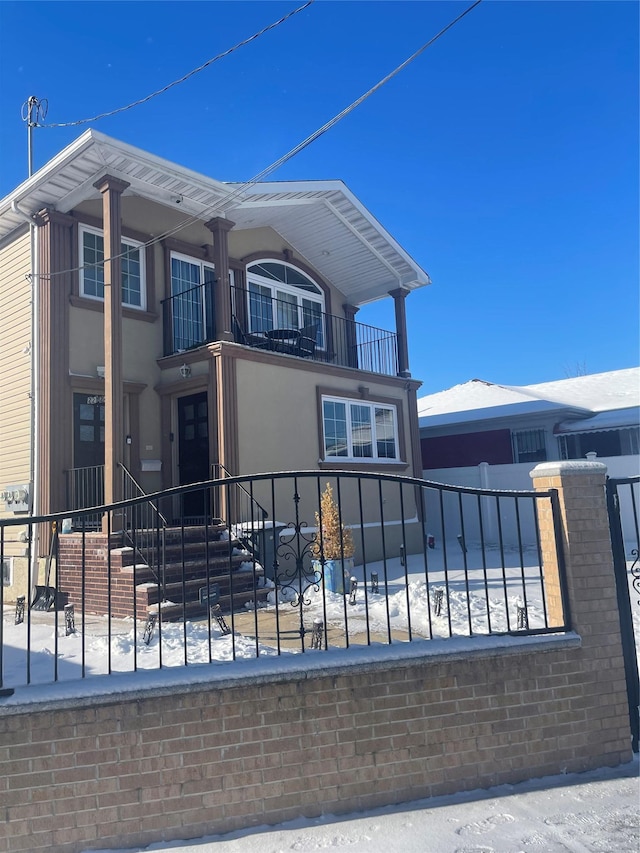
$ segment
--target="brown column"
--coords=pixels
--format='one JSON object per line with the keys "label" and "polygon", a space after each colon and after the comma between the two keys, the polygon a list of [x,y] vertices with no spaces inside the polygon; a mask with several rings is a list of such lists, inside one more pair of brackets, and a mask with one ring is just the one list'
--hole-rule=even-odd
{"label": "brown column", "polygon": [[408,379],[411,375],[409,367],[406,319],[406,315],[405,300],[409,292],[402,287],[390,292],[390,296],[394,299],[395,307],[396,328],[398,356],[398,375]]}
{"label": "brown column", "polygon": [[206,226],[212,233],[214,241],[213,257],[217,281],[214,295],[216,340],[222,340],[227,337],[224,333],[231,335],[232,330],[231,313],[231,305],[229,280],[228,232],[234,227],[235,223],[220,217],[216,217],[207,222]]}
{"label": "brown column", "polygon": [[[346,362],[347,366],[358,368],[358,358],[357,339],[355,321],[355,316],[359,309],[351,304],[346,303],[342,305],[345,317],[345,328]],[[341,363],[342,353],[339,353],[338,363]],[[342,341],[338,341],[338,347],[342,346]]]}
{"label": "brown column", "polygon": [[[69,299],[72,287],[70,270],[76,266],[72,253],[71,227],[76,223],[70,216],[44,209],[36,217],[39,261],[37,330],[38,328],[37,399],[36,411],[37,469],[34,473],[37,483],[38,505],[35,509],[39,515],[66,509],[66,492],[65,473],[72,465],[72,401],[68,382],[69,362]],[[47,552],[49,531],[45,529],[41,542],[42,554]]]}
{"label": "brown column", "polygon": [[122,480],[119,464],[124,460],[124,409],[122,363],[122,300],[121,247],[121,195],[129,184],[106,174],[102,179],[93,185],[101,192],[103,200],[104,263],[104,326],[105,374],[105,503],[111,503],[122,499]]}
{"label": "brown column", "polygon": [[215,411],[217,426],[217,461],[224,465],[232,474],[238,474],[237,410],[237,384],[236,359],[223,353],[215,357],[215,377],[212,378],[217,396],[215,403],[215,410],[210,404],[210,412]]}

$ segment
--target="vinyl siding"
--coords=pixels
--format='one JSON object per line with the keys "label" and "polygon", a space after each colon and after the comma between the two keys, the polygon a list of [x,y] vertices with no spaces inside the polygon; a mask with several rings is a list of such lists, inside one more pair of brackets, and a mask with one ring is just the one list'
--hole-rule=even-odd
{"label": "vinyl siding", "polygon": [[[30,271],[30,238],[27,232],[0,250],[0,343],[2,354],[0,361],[0,489],[8,485],[28,482],[30,470],[30,429],[31,417],[30,394],[31,359],[28,350],[31,337],[31,284],[25,277]],[[5,504],[0,502],[0,516],[5,514]]]}

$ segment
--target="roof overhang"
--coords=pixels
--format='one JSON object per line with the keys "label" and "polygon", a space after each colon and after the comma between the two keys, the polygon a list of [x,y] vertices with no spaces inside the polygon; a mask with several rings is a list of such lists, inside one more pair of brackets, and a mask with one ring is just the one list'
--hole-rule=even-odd
{"label": "roof overhang", "polygon": [[563,421],[557,424],[554,429],[554,434],[571,434],[591,432],[601,432],[636,427],[640,426],[640,407],[631,407],[629,408],[600,413],[592,417],[576,421]]}
{"label": "roof overhang", "polygon": [[419,414],[419,427],[424,428],[433,428],[447,426],[476,424],[486,426],[486,422],[501,422],[499,426],[508,425],[511,420],[522,418],[559,416],[584,415],[584,411],[541,400],[528,401],[489,407],[479,409],[448,412],[430,415],[425,411]]}
{"label": "roof overhang", "polygon": [[248,185],[220,182],[89,129],[0,202],[0,241],[25,224],[25,215],[30,216],[47,207],[66,214],[83,201],[100,196],[93,183],[107,173],[130,183],[124,195],[136,195],[175,209],[177,203],[182,217],[206,221],[217,216],[230,218],[238,229],[271,226],[326,279],[337,287],[353,305],[359,305],[382,298],[395,289],[410,291],[430,283],[429,277],[340,181],[271,182]]}

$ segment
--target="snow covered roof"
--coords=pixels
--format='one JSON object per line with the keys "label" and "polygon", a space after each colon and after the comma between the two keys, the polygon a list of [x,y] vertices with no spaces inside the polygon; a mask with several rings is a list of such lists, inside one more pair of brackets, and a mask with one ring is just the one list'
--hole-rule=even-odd
{"label": "snow covered roof", "polygon": [[640,425],[640,408],[636,406],[625,409],[599,413],[590,418],[560,422],[554,427],[554,432],[558,434],[593,432],[598,432]]}
{"label": "snow covered roof", "polygon": [[236,230],[271,226],[355,306],[389,296],[389,292],[399,288],[410,291],[431,283],[429,276],[409,255],[340,180],[267,182],[245,185],[221,182],[93,130],[87,130],[0,202],[0,241],[25,224],[24,220],[47,206],[65,214],[83,201],[100,197],[94,183],[106,173],[120,178],[129,185],[123,196],[137,195],[174,209],[179,203],[181,215],[205,222],[215,216],[227,217],[234,222]]}
{"label": "snow covered roof", "polygon": [[419,425],[432,427],[517,416],[548,413],[555,413],[559,419],[585,419],[599,412],[626,411],[618,416],[629,424],[638,423],[634,418],[634,407],[640,406],[640,367],[620,370],[525,386],[506,386],[475,379],[446,390],[420,398],[418,402]]}

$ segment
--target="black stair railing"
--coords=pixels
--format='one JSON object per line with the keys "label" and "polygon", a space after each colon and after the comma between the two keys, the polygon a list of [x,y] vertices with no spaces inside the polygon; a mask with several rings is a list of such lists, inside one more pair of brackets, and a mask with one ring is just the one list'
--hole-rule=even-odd
{"label": "black stair railing", "polygon": [[[219,517],[227,516],[226,521],[237,537],[250,551],[260,557],[264,557],[266,546],[266,520],[268,516],[268,512],[254,497],[250,490],[241,483],[236,482],[229,487],[229,492],[226,497],[219,491],[214,491],[214,498],[219,505],[214,507],[215,514]],[[222,463],[213,463],[212,468],[212,479],[221,480],[232,477],[231,473]]]}
{"label": "black stair railing", "polygon": [[[127,506],[124,513],[125,517],[124,532],[125,538],[130,544],[136,556],[139,556],[152,572],[161,590],[163,600],[165,599],[166,583],[166,531],[169,523],[154,501],[150,500]],[[124,464],[119,463],[122,474],[124,500],[145,497],[146,493]]]}

